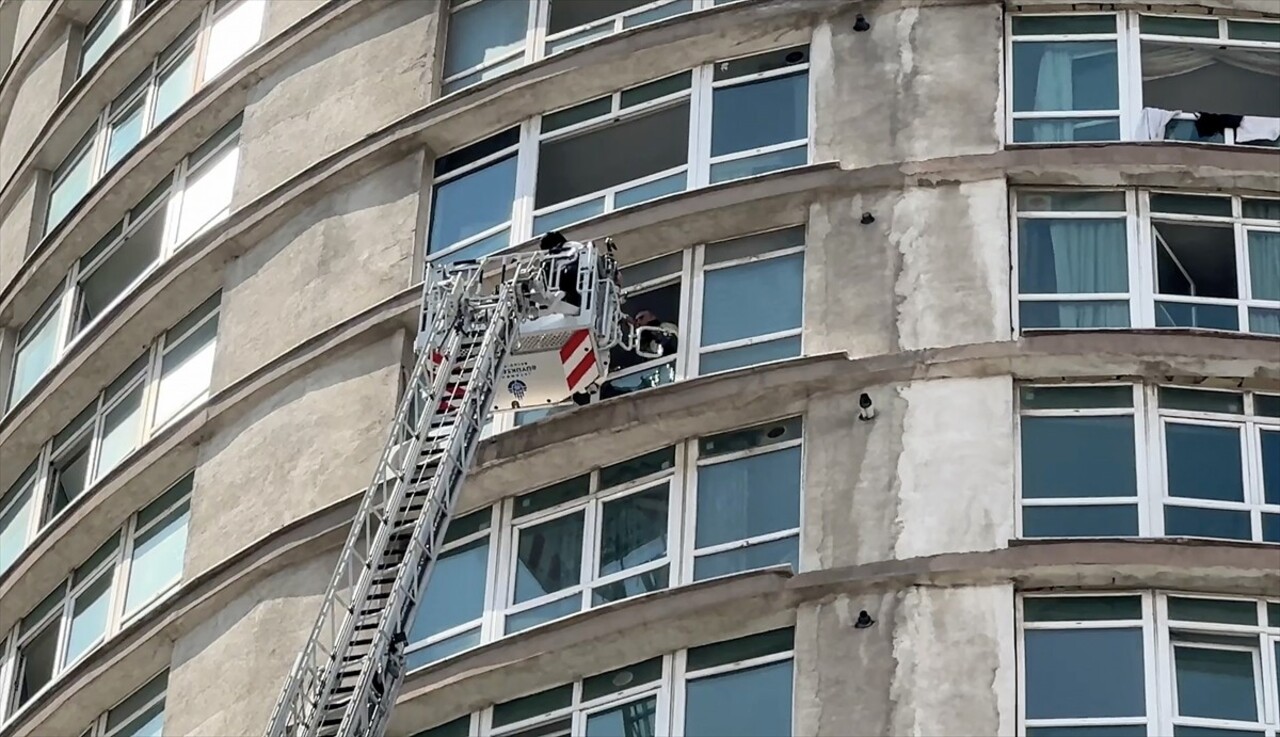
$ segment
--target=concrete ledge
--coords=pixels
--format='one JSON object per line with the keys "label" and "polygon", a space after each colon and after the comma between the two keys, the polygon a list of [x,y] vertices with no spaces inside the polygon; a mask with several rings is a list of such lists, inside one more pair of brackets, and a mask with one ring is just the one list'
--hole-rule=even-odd
{"label": "concrete ledge", "polygon": [[880,562],[792,575],[785,569],[755,571],[690,585],[583,612],[567,619],[476,648],[412,674],[406,679],[388,734],[401,737],[506,699],[690,646],[759,632],[794,623],[796,607],[833,596],[884,593],[916,586],[985,586],[1011,582],[1019,588],[1165,588],[1227,594],[1274,595],[1280,592],[1280,571],[1275,564],[1276,549],[1268,547],[1167,540],[1038,542],[997,550]]}
{"label": "concrete ledge", "polygon": [[[1280,17],[1273,0],[1164,0],[1160,2],[1142,2],[1130,0],[1124,2],[1090,5],[1090,7],[1105,8],[1099,12],[1106,12],[1112,10],[1138,10],[1155,13],[1170,12],[1193,12],[1197,9],[1243,17]],[[1011,11],[1021,10],[1029,12],[1062,11],[1082,10],[1081,3],[1077,0],[1004,0],[1005,9]]]}
{"label": "concrete ledge", "polygon": [[252,84],[275,71],[294,55],[311,48],[382,7],[390,0],[337,0],[318,9],[240,58],[218,78],[191,97],[178,112],[150,134],[103,179],[98,180],[65,221],[44,237],[0,295],[0,324],[18,326],[27,320],[62,279],[74,261],[90,249],[107,230],[120,220],[126,210],[153,188],[179,162],[209,136],[243,110]]}
{"label": "concrete ledge", "polygon": [[[40,52],[55,39],[66,23],[87,23],[97,12],[99,4],[91,2],[73,2],[69,0],[53,0],[48,6],[31,34],[22,47],[16,49],[10,63],[0,76],[0,130],[4,129],[13,110],[13,99],[16,94],[19,80],[25,77]],[[14,5],[24,0],[0,0]]]}
{"label": "concrete ledge", "polygon": [[[9,178],[0,185],[0,212],[8,212],[14,197],[36,169],[52,170],[65,159],[100,113],[203,11],[202,3],[157,3],[146,8],[141,16],[130,23],[110,53],[100,60],[88,74],[77,79],[62,97]],[[92,3],[72,3],[78,6],[88,6]]]}

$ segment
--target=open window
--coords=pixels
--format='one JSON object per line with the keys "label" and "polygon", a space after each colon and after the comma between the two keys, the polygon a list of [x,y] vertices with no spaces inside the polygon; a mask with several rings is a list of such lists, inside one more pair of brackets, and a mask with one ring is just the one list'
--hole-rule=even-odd
{"label": "open window", "polygon": [[609,376],[601,386],[600,399],[606,399],[673,382],[676,376],[676,356],[679,348],[681,306],[683,291],[681,275],[683,268],[683,253],[675,253],[626,268],[621,272],[626,300],[624,309],[633,322],[630,328],[647,327],[644,350],[650,357],[622,346],[616,346],[611,351]]}

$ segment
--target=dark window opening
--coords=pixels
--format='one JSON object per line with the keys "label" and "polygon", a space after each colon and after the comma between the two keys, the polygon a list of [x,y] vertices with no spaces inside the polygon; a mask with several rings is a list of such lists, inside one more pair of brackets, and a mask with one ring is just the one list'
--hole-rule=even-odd
{"label": "dark window opening", "polygon": [[1234,234],[1230,226],[1205,225],[1176,223],[1160,223],[1154,226],[1158,287],[1160,294],[1221,298],[1238,298]]}

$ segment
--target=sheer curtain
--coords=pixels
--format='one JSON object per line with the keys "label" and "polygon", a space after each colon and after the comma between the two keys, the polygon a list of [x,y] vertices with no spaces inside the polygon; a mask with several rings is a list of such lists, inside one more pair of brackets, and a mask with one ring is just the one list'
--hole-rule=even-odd
{"label": "sheer curtain", "polygon": [[[1249,260],[1252,299],[1271,300],[1280,300],[1280,232],[1250,230],[1248,234]],[[1253,309],[1250,314],[1251,331],[1280,335],[1280,310],[1261,310]]]}
{"label": "sheer curtain", "polygon": [[[1073,81],[1073,54],[1066,48],[1051,46],[1046,48],[1041,58],[1038,70],[1034,109],[1038,111],[1069,111],[1073,109],[1074,92]],[[1033,124],[1033,140],[1040,142],[1067,141],[1073,140],[1074,121],[1058,121],[1036,120]]]}
{"label": "sheer curtain", "polygon": [[[1045,222],[1042,229],[1023,228],[1021,237],[1028,241],[1020,250],[1021,257],[1027,262],[1023,268],[1022,287],[1028,293],[1053,294],[1128,293],[1127,258],[1127,241],[1124,220],[1054,220]],[[1058,327],[1075,328],[1123,327],[1128,325],[1128,302],[1058,302]]]}

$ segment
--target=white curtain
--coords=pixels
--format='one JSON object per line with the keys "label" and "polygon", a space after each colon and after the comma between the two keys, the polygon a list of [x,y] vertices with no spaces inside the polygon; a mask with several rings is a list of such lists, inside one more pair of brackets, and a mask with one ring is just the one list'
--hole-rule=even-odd
{"label": "white curtain", "polygon": [[1253,72],[1280,77],[1280,54],[1272,51],[1236,48],[1221,48],[1197,45],[1178,45],[1158,43],[1143,43],[1141,49],[1142,76],[1144,80],[1153,80],[1184,75],[1216,63],[1222,63]]}
{"label": "white curtain", "polygon": [[[1251,295],[1253,299],[1280,300],[1280,232],[1249,231],[1248,238]],[[1251,331],[1276,335],[1280,335],[1280,310],[1269,310],[1251,309],[1249,318]]]}
{"label": "white curtain", "polygon": [[[1081,222],[1055,222],[1050,225],[1057,292],[1064,293],[1127,292],[1127,253],[1123,222]],[[1060,305],[1058,309],[1061,327],[1121,327],[1128,324],[1127,304],[1069,303]]]}
{"label": "white curtain", "polygon": [[[1034,109],[1038,111],[1068,111],[1073,109],[1074,98],[1073,77],[1073,54],[1065,48],[1050,46],[1043,52],[1038,69]],[[1033,140],[1039,142],[1068,141],[1073,140],[1074,121],[1047,121],[1037,120],[1032,124]]]}

